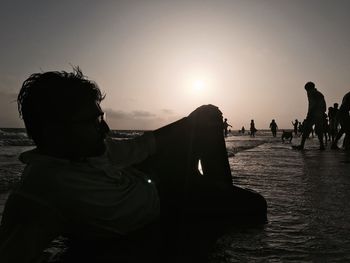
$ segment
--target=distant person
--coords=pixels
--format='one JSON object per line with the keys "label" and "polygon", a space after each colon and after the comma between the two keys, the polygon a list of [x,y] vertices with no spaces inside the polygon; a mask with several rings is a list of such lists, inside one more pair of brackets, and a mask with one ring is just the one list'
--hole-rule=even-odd
{"label": "distant person", "polygon": [[[311,137],[314,138],[315,136],[315,126],[314,124],[311,128]],[[322,122],[323,124],[323,121]]]}
{"label": "distant person", "polygon": [[329,143],[327,142],[331,140],[330,132],[330,129],[328,117],[326,113],[324,113],[323,122],[323,132],[325,140],[324,142],[326,146]]}
{"label": "distant person", "polygon": [[324,116],[326,109],[326,103],[323,94],[316,89],[314,82],[307,82],[305,85],[305,89],[307,93],[309,105],[308,106],[308,111],[305,122],[303,126],[303,132],[302,137],[301,144],[295,147],[296,149],[300,150],[304,149],[305,142],[313,128],[312,128],[315,124],[315,129],[318,137],[320,146],[320,151],[325,149],[323,141]]}
{"label": "distant person", "polygon": [[[179,246],[187,240],[177,239],[182,228],[180,223],[186,219],[186,212],[201,218],[206,215],[219,217],[227,216],[259,219],[266,220],[266,203],[263,197],[256,193],[232,185],[232,178],[222,131],[222,114],[218,108],[212,105],[201,106],[184,118],[154,131],[145,132],[142,136],[128,140],[114,140],[108,136],[109,128],[103,117],[104,113],[100,105],[104,97],[97,85],[85,77],[78,67],[72,73],[55,71],[32,74],[23,84],[17,99],[19,112],[23,119],[28,134],[34,141],[36,148],[21,154],[20,160],[27,165],[23,172],[21,183],[10,194],[5,205],[0,228],[0,263],[18,263],[41,262],[42,254],[52,240],[61,235],[73,240],[92,242],[96,245],[117,242],[112,248],[117,257],[127,244],[133,244],[128,255],[141,258],[133,262],[156,262],[159,257],[147,261],[147,252],[158,255],[161,251],[164,258],[158,262],[167,262],[170,256],[176,259],[180,256],[176,251],[182,251],[173,246]],[[203,175],[196,169],[201,159]],[[83,254],[89,254],[88,250],[84,249]]]}
{"label": "distant person", "polygon": [[331,141],[333,142],[335,138],[336,134],[334,127],[335,125],[335,120],[336,116],[334,112],[334,108],[332,107],[328,107],[328,113],[329,129],[329,133]]}
{"label": "distant person", "polygon": [[341,106],[340,107],[337,113],[337,114],[336,118],[339,123],[341,128],[340,129],[331,147],[332,149],[336,149],[340,148],[337,145],[339,140],[345,132],[345,137],[344,139],[343,146],[346,150],[350,150],[350,118],[349,114],[350,108],[350,92],[348,92],[348,93],[344,95]]}
{"label": "distant person", "polygon": [[329,130],[332,142],[334,141],[336,136],[337,136],[338,131],[339,121],[337,120],[337,116],[339,111],[338,107],[338,103],[334,103],[333,107],[329,107],[328,109],[329,125]]}
{"label": "distant person", "polygon": [[245,128],[246,127],[242,126],[241,131],[241,132],[244,136],[245,132]]}
{"label": "distant person", "polygon": [[292,124],[294,129],[293,128],[294,132],[294,133],[297,137],[298,133],[298,127],[299,123],[298,119],[295,119],[294,123],[292,120]]}
{"label": "distant person", "polygon": [[282,142],[283,144],[286,140],[289,141],[290,144],[293,138],[293,132],[291,131],[287,131],[283,130],[282,133],[281,140],[282,138]]}
{"label": "distant person", "polygon": [[300,137],[302,135],[303,131],[303,124],[305,120],[303,122],[299,122],[298,127],[298,137]]}
{"label": "distant person", "polygon": [[340,105],[337,103],[335,103],[333,104],[334,112],[335,119],[334,123],[335,135],[338,131],[339,122],[337,118],[337,117],[339,110],[338,106]]}
{"label": "distant person", "polygon": [[256,127],[255,129],[255,124],[253,119],[252,118],[250,125],[250,135],[251,137],[255,137],[255,135],[257,131]]}
{"label": "distant person", "polygon": [[274,119],[273,118],[270,124],[270,127],[273,137],[276,137],[277,133],[278,126]]}
{"label": "distant person", "polygon": [[228,133],[228,127],[233,127],[227,122],[227,118],[225,118],[223,124],[224,136],[227,137]]}

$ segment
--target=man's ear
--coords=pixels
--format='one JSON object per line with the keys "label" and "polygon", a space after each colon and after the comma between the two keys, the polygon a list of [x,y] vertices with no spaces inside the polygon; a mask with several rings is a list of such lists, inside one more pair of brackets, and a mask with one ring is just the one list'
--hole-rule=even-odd
{"label": "man's ear", "polygon": [[48,153],[54,153],[63,154],[64,153],[71,136],[69,136],[69,132],[66,128],[61,125],[48,125],[42,128],[42,134],[40,142],[40,148],[44,150]]}

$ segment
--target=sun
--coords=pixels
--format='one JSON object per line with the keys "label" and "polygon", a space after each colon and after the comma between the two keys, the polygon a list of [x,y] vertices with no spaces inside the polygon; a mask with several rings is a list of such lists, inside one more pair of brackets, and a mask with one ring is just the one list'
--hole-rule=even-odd
{"label": "sun", "polygon": [[193,83],[192,87],[194,91],[198,92],[202,92],[205,88],[205,86],[206,86],[204,81],[199,79],[197,81],[196,79]]}
{"label": "sun", "polygon": [[213,83],[212,78],[210,74],[205,72],[198,72],[188,71],[190,72],[186,72],[186,74],[184,78],[183,77],[184,83],[183,88],[186,93],[190,99],[191,101],[196,100],[197,103],[201,103],[207,101],[205,100],[209,99],[212,92]]}

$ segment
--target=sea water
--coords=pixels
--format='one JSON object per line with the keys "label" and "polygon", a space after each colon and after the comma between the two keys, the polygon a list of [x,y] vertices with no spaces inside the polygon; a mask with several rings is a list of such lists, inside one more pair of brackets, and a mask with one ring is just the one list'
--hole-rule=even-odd
{"label": "sea water", "polygon": [[[278,140],[268,140],[256,147],[239,152],[229,159],[234,183],[239,186],[253,189],[261,194],[266,198],[268,205],[268,222],[265,226],[259,227],[242,226],[234,227],[218,240],[211,257],[211,263],[226,262],[350,262],[350,154],[343,151],[333,151],[328,148],[323,152],[319,151],[318,139],[312,138],[306,141],[305,152],[292,150],[290,144],[285,144]],[[235,145],[235,141],[228,138],[226,144],[230,150],[230,144]],[[293,143],[299,143],[301,138],[296,138]]]}
{"label": "sea water", "polygon": [[[307,140],[306,146],[309,150],[304,154],[292,150],[289,143],[282,143],[278,132],[278,138],[272,138],[270,131],[259,131],[255,138],[245,135],[236,135],[225,138],[234,185],[252,189],[260,193],[266,198],[268,205],[268,223],[263,226],[234,226],[218,240],[210,256],[210,262],[214,263],[225,262],[350,262],[350,208],[348,204],[350,200],[350,156],[341,150],[331,155],[330,150],[326,149],[327,160],[318,160],[320,157],[316,138]],[[0,217],[9,191],[19,182],[23,165],[18,160],[18,154],[35,147],[25,134],[23,129],[0,129]],[[319,174],[311,172],[311,163],[328,161],[332,163],[339,161],[339,170],[329,172],[323,171]],[[114,131],[113,136],[121,139],[130,138],[140,135],[142,131]],[[293,138],[293,144],[299,143],[300,138]]]}

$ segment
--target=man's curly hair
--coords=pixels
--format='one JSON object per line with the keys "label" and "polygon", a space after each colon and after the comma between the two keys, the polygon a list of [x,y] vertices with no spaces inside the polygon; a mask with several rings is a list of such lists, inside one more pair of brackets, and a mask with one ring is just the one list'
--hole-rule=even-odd
{"label": "man's curly hair", "polygon": [[45,125],[51,122],[69,122],[72,115],[80,107],[83,102],[92,101],[99,103],[104,99],[104,96],[95,82],[88,80],[79,67],[74,67],[73,72],[59,71],[54,71],[32,74],[29,78],[24,81],[17,98],[18,108],[20,116],[23,120],[28,134],[38,146],[40,144],[43,129]]}
{"label": "man's curly hair", "polygon": [[306,90],[310,90],[315,89],[315,84],[314,83],[310,81],[311,82],[307,82],[304,87],[305,87]]}

